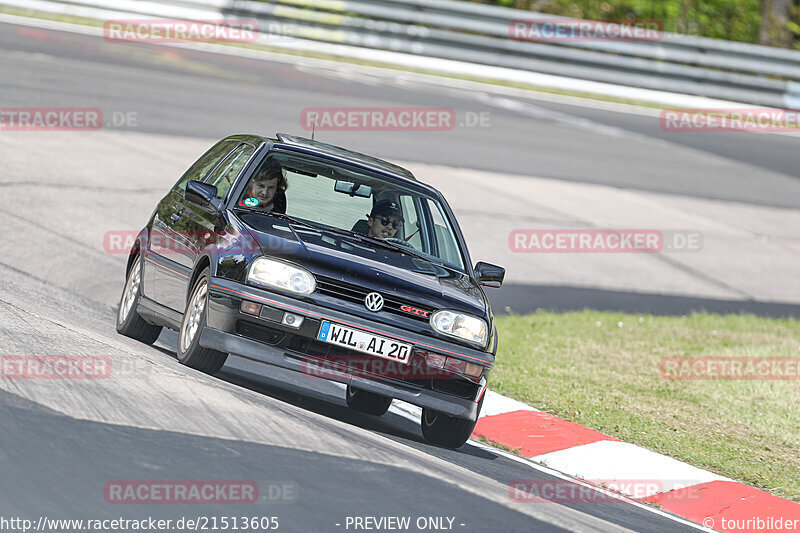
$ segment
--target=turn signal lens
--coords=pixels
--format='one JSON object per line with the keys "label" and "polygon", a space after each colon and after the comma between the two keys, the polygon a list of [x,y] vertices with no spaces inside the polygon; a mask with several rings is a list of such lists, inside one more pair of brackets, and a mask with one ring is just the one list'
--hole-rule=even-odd
{"label": "turn signal lens", "polygon": [[445,369],[446,370],[457,373],[465,373],[467,363],[465,361],[448,357],[446,362]]}
{"label": "turn signal lens", "polygon": [[480,377],[483,372],[483,366],[473,363],[466,363],[465,374],[466,374],[472,377]]}
{"label": "turn signal lens", "polygon": [[254,303],[249,301],[243,300],[241,303],[240,308],[241,312],[252,315],[259,316],[261,309],[261,304]]}

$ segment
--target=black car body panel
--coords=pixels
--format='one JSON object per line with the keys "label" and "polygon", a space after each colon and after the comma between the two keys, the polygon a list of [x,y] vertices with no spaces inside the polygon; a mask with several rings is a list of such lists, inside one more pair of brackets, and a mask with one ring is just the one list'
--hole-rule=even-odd
{"label": "black car body panel", "polygon": [[[305,358],[314,357],[320,360],[342,353],[316,339],[322,320],[326,320],[414,345],[412,358],[418,363],[427,351],[480,365],[485,370],[478,379],[452,374],[450,384],[436,379],[404,379],[345,374],[335,379],[368,391],[403,400],[453,416],[475,420],[489,370],[493,367],[497,343],[491,308],[474,272],[461,231],[444,197],[432,187],[418,182],[410,172],[393,164],[322,143],[280,134],[276,140],[247,134],[228,137],[210,149],[162,199],[136,241],[130,257],[143,257],[142,294],[136,311],[149,323],[179,329],[195,279],[204,269],[209,268],[207,323],[199,342],[202,346],[302,372]],[[257,165],[269,154],[277,152],[296,153],[357,168],[438,199],[452,225],[464,262],[464,270],[362,240],[359,236],[330,232],[291,223],[291,221],[241,208],[237,203]],[[255,260],[263,255],[307,268],[316,279],[316,290],[304,297],[248,283],[248,271]],[[479,345],[435,331],[428,322],[432,313],[443,308],[482,318],[488,326],[486,344]],[[249,158],[226,193],[204,205],[187,199],[186,183],[206,180],[233,157]],[[385,307],[376,313],[366,309],[363,298],[370,292],[379,292],[385,299]],[[239,309],[243,300],[263,306],[260,317],[246,314]],[[280,322],[286,312],[305,318],[298,329]]]}

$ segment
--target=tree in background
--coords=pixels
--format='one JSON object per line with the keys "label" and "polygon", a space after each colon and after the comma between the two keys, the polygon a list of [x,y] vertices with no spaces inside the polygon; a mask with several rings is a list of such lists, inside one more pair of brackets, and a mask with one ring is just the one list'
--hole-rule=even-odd
{"label": "tree in background", "polygon": [[761,22],[759,34],[759,43],[767,45],[786,47],[791,47],[794,36],[789,24],[791,20],[793,4],[792,0],[762,0],[761,13]]}
{"label": "tree in background", "polygon": [[485,0],[486,3],[557,15],[598,20],[653,19],[661,20],[666,31],[738,41],[767,44],[775,46],[800,48],[800,0]]}

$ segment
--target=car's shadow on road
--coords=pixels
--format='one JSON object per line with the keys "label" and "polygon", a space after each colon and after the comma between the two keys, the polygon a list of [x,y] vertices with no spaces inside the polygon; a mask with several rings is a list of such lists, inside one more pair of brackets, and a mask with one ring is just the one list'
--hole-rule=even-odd
{"label": "car's shadow on road", "polygon": [[[254,362],[230,355],[228,363],[213,377],[315,413],[380,434],[397,441],[442,458],[453,458],[463,454],[482,459],[497,459],[497,455],[476,446],[465,445],[455,450],[432,445],[424,441],[418,421],[391,411],[380,417],[360,413],[349,408],[345,400],[344,389],[340,384],[260,363]],[[177,357],[175,350],[178,339],[177,333],[165,329],[153,348],[173,358]]]}

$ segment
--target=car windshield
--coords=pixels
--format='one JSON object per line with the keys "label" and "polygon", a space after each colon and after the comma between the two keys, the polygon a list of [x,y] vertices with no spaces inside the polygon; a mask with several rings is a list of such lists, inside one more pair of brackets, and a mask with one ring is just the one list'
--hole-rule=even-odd
{"label": "car windshield", "polygon": [[309,156],[285,152],[273,152],[259,165],[236,203],[237,207],[277,216],[321,229],[356,235],[363,240],[376,246],[391,247],[464,271],[464,261],[461,249],[446,211],[436,197],[398,183],[391,179]]}

